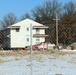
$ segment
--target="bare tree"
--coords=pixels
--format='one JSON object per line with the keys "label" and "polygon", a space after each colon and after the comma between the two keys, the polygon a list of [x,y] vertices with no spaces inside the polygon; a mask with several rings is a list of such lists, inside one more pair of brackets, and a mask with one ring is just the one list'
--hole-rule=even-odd
{"label": "bare tree", "polygon": [[60,3],[56,0],[50,0],[52,1],[47,1],[42,5],[35,7],[36,8],[32,10],[32,15],[33,13],[34,20],[45,25],[49,26],[49,29],[46,30],[46,33],[50,36],[46,39],[48,42],[55,43],[55,21],[52,19],[55,19],[56,15],[56,12],[60,17],[61,15],[61,11],[62,7],[61,3]]}
{"label": "bare tree", "polygon": [[30,19],[31,18],[29,14],[27,13],[26,13],[23,15],[22,16],[20,20],[25,20],[23,19],[29,18]]}
{"label": "bare tree", "polygon": [[55,17],[55,16],[57,12],[60,16],[61,12],[61,2],[60,4],[57,0],[54,0],[50,1],[46,1],[43,5],[35,7],[36,8],[32,10],[32,13],[35,20],[43,24],[50,24],[54,22],[53,20]]}
{"label": "bare tree", "polygon": [[17,18],[16,17],[13,13],[10,13],[6,15],[2,18],[4,19],[0,21],[0,24],[2,27],[4,29],[10,25],[11,25],[17,22]]}
{"label": "bare tree", "polygon": [[[76,41],[76,32],[75,34],[76,30],[76,16],[75,18],[76,14],[76,7],[75,2],[74,4],[71,0],[70,2],[66,3],[63,8],[64,11],[62,16],[61,19],[61,24],[63,24],[59,26],[59,38],[60,42],[65,44],[69,44]],[[64,39],[64,40],[63,41],[63,39]]]}
{"label": "bare tree", "polygon": [[67,3],[66,3],[63,8],[64,11],[62,16],[61,20],[63,24],[72,24],[76,23],[75,19],[76,19],[75,15],[76,17],[76,3],[74,3],[71,1]]}

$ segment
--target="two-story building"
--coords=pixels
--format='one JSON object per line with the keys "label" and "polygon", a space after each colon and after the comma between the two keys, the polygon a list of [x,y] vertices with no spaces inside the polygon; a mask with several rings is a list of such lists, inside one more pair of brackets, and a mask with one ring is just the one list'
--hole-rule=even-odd
{"label": "two-story building", "polygon": [[45,34],[45,28],[49,28],[48,27],[41,24],[30,19],[26,19],[24,20],[19,22],[8,27],[6,27],[10,30],[10,34],[6,36],[8,36],[10,40],[9,43],[11,43],[7,45],[10,45],[7,47],[14,48],[25,48],[26,46],[30,46],[31,42],[31,37],[32,39],[32,45],[42,43],[40,42],[45,42],[45,37],[49,36]]}

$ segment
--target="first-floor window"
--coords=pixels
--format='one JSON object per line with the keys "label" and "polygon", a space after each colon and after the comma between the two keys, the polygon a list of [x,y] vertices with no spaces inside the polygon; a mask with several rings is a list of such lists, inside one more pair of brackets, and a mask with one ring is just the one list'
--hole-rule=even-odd
{"label": "first-floor window", "polygon": [[27,38],[27,42],[29,42],[29,38]]}
{"label": "first-floor window", "polygon": [[41,42],[36,42],[36,44],[39,44]]}
{"label": "first-floor window", "polygon": [[36,37],[36,44],[39,44],[40,42],[40,37]]}
{"label": "first-floor window", "polygon": [[39,42],[40,41],[40,37],[36,37],[36,41]]}

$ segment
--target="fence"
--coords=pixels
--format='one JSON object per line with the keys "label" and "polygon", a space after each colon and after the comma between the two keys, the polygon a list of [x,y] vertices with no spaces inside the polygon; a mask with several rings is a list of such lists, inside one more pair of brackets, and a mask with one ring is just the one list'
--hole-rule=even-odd
{"label": "fence", "polygon": [[[45,42],[53,44],[55,44],[56,46],[57,42],[57,37],[58,39],[58,44],[61,45],[69,45],[76,42],[76,32],[75,34],[76,30],[76,25],[66,24],[61,24],[63,25],[59,24],[58,27],[58,38],[56,34],[57,33],[56,29],[56,25],[54,24],[49,24],[51,25],[46,25],[50,28],[46,29],[46,31],[45,31],[47,35],[50,35],[47,37],[45,37]],[[1,30],[0,33],[0,47],[2,47],[1,50],[2,48],[7,50],[8,49],[13,49],[10,47],[12,43],[11,42],[12,37],[9,29],[3,29],[5,30]],[[18,46],[20,46],[24,44],[25,42],[26,44],[26,40],[29,42],[30,42],[30,36],[27,37],[29,38],[25,39],[25,36],[24,38],[25,34],[26,33],[21,33],[24,35],[22,36],[18,38],[17,36],[15,43],[17,40],[19,41],[23,39],[24,39],[22,42],[18,43]],[[39,38],[41,37],[37,37],[37,42],[41,41],[40,40]],[[27,45],[26,49],[29,45],[30,45],[31,44]],[[14,35],[15,37],[18,35]],[[25,49],[23,46],[22,49],[24,48]],[[18,32],[17,34],[19,35]],[[15,47],[14,49],[16,49]]]}
{"label": "fence", "polygon": [[[26,57],[21,58],[22,60],[20,61],[18,60],[19,58],[14,58],[20,62],[16,62],[17,64],[16,64],[13,62],[14,65],[11,66],[14,66],[15,65],[19,68],[15,68],[17,67],[14,68],[13,67],[11,71],[10,70],[8,71],[7,69],[7,72],[4,68],[4,70],[5,71],[1,70],[2,72],[6,71],[5,72],[4,74],[8,74],[8,73],[11,75],[19,74],[22,75],[51,75],[55,74],[54,75],[56,74],[59,75],[61,75],[59,71],[57,71],[54,73],[53,69],[51,68],[53,67],[55,70],[57,70],[56,65],[57,65],[56,63],[52,65],[51,62],[53,63],[56,62],[56,57],[48,56],[49,54],[53,54],[54,52],[50,50],[51,52],[48,51],[48,46],[47,49],[44,53],[43,48],[42,51],[38,52],[36,52],[32,53],[32,44],[33,41],[32,40],[33,37],[31,38],[32,35],[30,37],[30,39],[26,38],[25,40],[25,33],[21,33],[24,35],[18,38],[17,37],[15,42],[20,41],[17,39],[21,39],[19,38],[23,39],[23,42],[18,43],[19,47],[17,48],[11,48],[10,46],[12,45],[11,40],[12,38],[11,33],[9,29],[3,29],[5,30],[1,30],[0,33],[0,50],[9,50],[13,49],[13,50],[17,49],[21,50],[24,49],[25,51],[25,46],[21,48],[20,46],[24,45],[26,42],[26,40],[31,43],[31,44],[27,45],[26,50],[28,47],[29,46],[31,46],[31,50],[30,49],[30,48],[28,49],[31,51],[30,53],[30,60],[29,58],[28,54],[27,56],[28,50],[26,53],[26,51],[24,52]],[[58,26],[58,38],[56,34],[57,32],[56,33],[56,28],[55,24],[51,24],[47,26],[50,28],[46,29],[46,34],[50,36],[46,37],[45,38],[45,42],[49,43],[52,47],[53,44],[54,47],[51,48],[54,49],[56,44],[57,44],[57,37],[58,39],[58,43],[59,49],[61,44],[63,47],[64,48],[69,45],[72,46],[76,46],[75,41],[76,43],[76,32],[75,34],[76,30],[76,25],[64,24],[61,25],[60,23]],[[13,36],[13,38],[19,35],[17,30],[17,34]],[[11,69],[10,65],[12,64],[9,64],[7,68],[8,70],[8,67]],[[37,42],[39,41],[39,37],[37,37]],[[57,55],[58,55],[57,51],[56,54]],[[18,65],[20,66],[22,66],[20,67],[18,67]],[[22,67],[23,68],[21,71],[21,68]],[[13,72],[14,73],[11,73],[9,72]],[[32,34],[32,31],[30,33]],[[14,28],[13,30],[15,31]],[[11,58],[10,55],[9,57]],[[31,64],[28,63],[30,62]],[[50,65],[51,63],[51,67]],[[7,52],[6,53],[7,55]],[[26,64],[27,63],[29,64]],[[24,65],[25,64],[27,65]]]}

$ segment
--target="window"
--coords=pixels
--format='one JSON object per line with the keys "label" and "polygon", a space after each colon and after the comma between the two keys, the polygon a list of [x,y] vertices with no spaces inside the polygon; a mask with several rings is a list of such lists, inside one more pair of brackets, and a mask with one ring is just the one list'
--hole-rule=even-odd
{"label": "window", "polygon": [[40,31],[37,27],[36,29],[36,34],[39,34],[40,32]]}
{"label": "window", "polygon": [[29,42],[29,38],[27,38],[27,42]]}
{"label": "window", "polygon": [[36,42],[36,44],[39,44],[41,42]]}
{"label": "window", "polygon": [[40,39],[36,39],[36,41],[40,41]]}
{"label": "window", "polygon": [[27,31],[29,31],[29,28],[27,28]]}
{"label": "window", "polygon": [[38,37],[36,37],[36,41],[39,42],[40,40],[40,38]]}
{"label": "window", "polygon": [[19,32],[19,28],[16,28],[16,32]]}

